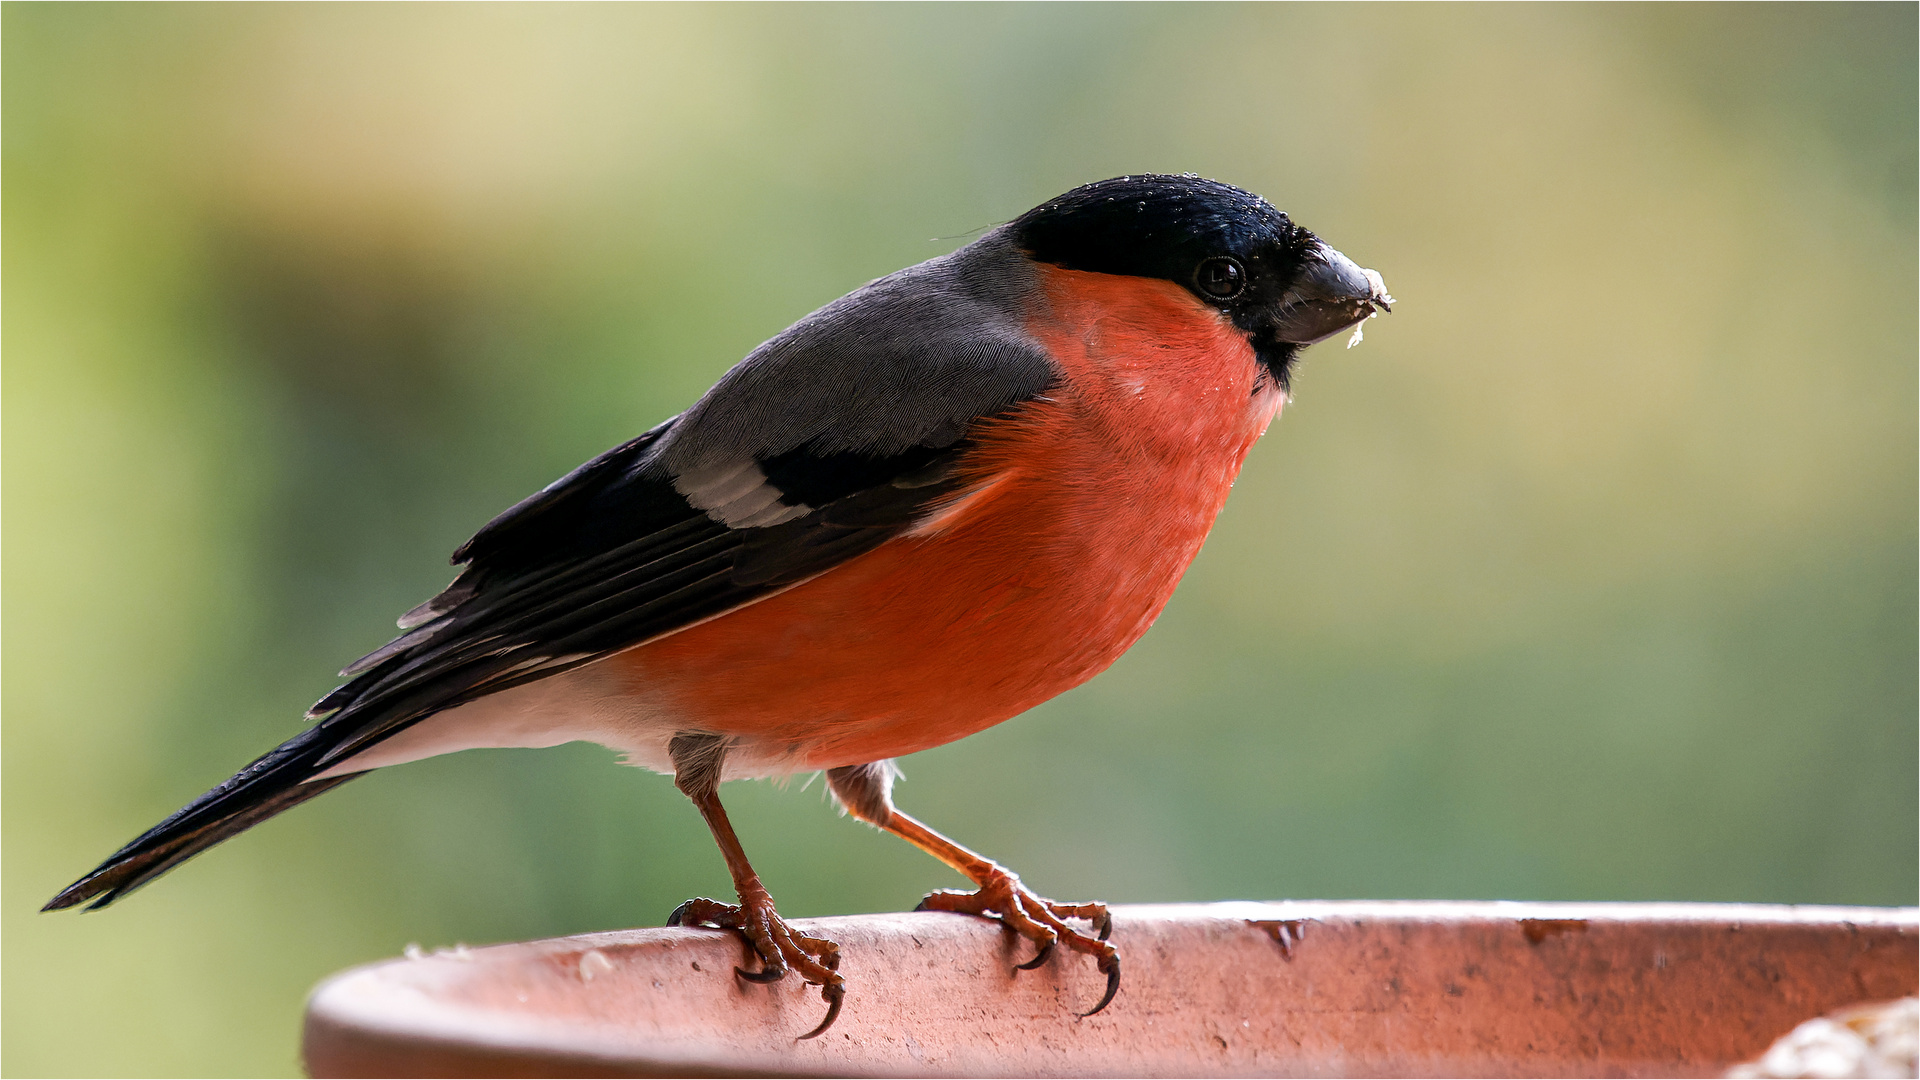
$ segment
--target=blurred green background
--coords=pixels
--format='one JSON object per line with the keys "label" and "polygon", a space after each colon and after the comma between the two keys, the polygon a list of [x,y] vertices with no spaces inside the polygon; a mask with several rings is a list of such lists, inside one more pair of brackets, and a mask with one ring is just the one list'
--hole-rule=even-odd
{"label": "blurred green background", "polygon": [[[901,803],[1063,898],[1441,897],[1914,904],[1916,897],[1916,7],[1878,7],[131,5],[4,6],[4,1059],[7,1074],[291,1075],[303,993],[325,973],[402,950],[658,923],[679,900],[728,888],[700,819],[664,778],[620,768],[598,747],[468,753],[374,775],[218,849],[105,914],[38,915],[38,904],[133,835],[290,733],[339,665],[389,637],[393,618],[450,578],[444,555],[491,515],[584,459],[681,409],[758,341],[859,283],[942,252],[1074,184],[1131,171],[1194,171],[1257,190],[1385,278],[1402,302],[1352,353],[1322,345],[1160,625],[1106,676],[1009,724],[906,761]],[[749,849],[788,916],[902,908],[958,878],[903,844],[836,817],[818,785],[733,784],[725,792]]]}

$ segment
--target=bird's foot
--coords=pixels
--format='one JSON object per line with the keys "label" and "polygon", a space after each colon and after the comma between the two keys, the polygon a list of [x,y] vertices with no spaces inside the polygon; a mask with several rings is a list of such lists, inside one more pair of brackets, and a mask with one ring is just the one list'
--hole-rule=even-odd
{"label": "bird's foot", "polygon": [[692,898],[675,909],[666,922],[671,926],[705,926],[733,930],[741,934],[762,960],[762,969],[757,973],[735,967],[736,976],[751,982],[768,983],[779,981],[791,968],[808,984],[822,986],[822,996],[829,1006],[826,1016],[817,1027],[798,1039],[811,1039],[824,1033],[836,1021],[845,997],[845,978],[837,973],[839,946],[834,942],[795,931],[776,914],[771,897],[763,891],[743,895],[739,904],[728,904],[706,898]]}
{"label": "bird's foot", "polygon": [[[1097,968],[1109,979],[1102,999],[1081,1017],[1097,1014],[1112,1002],[1120,985],[1120,963],[1117,949],[1106,941],[1112,930],[1111,915],[1102,903],[1066,904],[1048,900],[1027,890],[1015,874],[995,866],[977,891],[938,890],[927,895],[915,909],[964,913],[995,919],[1038,946],[1034,958],[1015,967],[1015,971],[1036,969],[1048,959],[1056,944],[1065,943],[1071,950],[1097,957]],[[1067,924],[1066,918],[1090,922],[1097,936],[1082,934]]]}

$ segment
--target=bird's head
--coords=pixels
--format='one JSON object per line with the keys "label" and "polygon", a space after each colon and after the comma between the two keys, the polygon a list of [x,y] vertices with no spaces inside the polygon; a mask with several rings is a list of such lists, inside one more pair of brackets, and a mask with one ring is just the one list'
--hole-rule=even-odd
{"label": "bird's head", "polygon": [[1036,261],[1072,270],[1162,279],[1173,282],[1223,314],[1247,334],[1260,359],[1284,388],[1297,350],[1353,327],[1392,304],[1380,274],[1360,267],[1260,197],[1230,185],[1190,175],[1136,175],[1100,181],[1074,189],[1027,212],[1009,226],[1015,242]]}

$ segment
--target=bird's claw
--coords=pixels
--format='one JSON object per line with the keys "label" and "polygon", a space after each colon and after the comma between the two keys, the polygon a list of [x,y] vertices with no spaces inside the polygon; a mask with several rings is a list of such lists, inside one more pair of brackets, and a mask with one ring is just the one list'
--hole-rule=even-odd
{"label": "bird's claw", "polygon": [[[1119,955],[1115,947],[1106,942],[1112,931],[1112,917],[1106,906],[1098,903],[1066,904],[1041,898],[1025,888],[1015,874],[996,868],[976,892],[938,890],[925,896],[916,909],[962,913],[995,919],[1038,946],[1034,958],[1015,967],[1015,972],[1036,969],[1049,959],[1056,944],[1065,943],[1071,950],[1097,957],[1097,969],[1108,976],[1106,992],[1096,1007],[1080,1016],[1092,1016],[1107,1007],[1118,992],[1120,977]],[[1092,923],[1096,937],[1081,933],[1067,924],[1066,918]]]}
{"label": "bird's claw", "polygon": [[1113,1001],[1119,988],[1121,975],[1119,957],[1117,952],[1102,961],[1099,968],[1109,977],[1103,998],[1089,1011],[1078,1015],[1083,1018],[1099,1013]]}
{"label": "bird's claw", "polygon": [[824,985],[822,995],[829,1005],[826,1015],[816,1028],[805,1034],[798,1037],[796,1041],[803,1041],[815,1038],[829,1029],[839,1015],[845,996],[845,987],[843,982]]}
{"label": "bird's claw", "polygon": [[1047,941],[1040,944],[1033,958],[1027,962],[1015,965],[1014,971],[1025,971],[1037,969],[1043,965],[1052,953],[1055,942]]}
{"label": "bird's claw", "polygon": [[696,898],[681,904],[666,920],[670,926],[705,926],[738,931],[764,962],[762,970],[754,973],[736,966],[736,976],[750,982],[765,984],[779,981],[790,969],[798,973],[807,984],[822,986],[822,996],[829,1006],[826,1016],[818,1026],[798,1039],[813,1039],[826,1031],[838,1017],[845,997],[845,978],[837,973],[840,949],[835,942],[794,931],[775,913],[771,898],[762,893],[742,899],[741,904],[727,904],[707,898]]}

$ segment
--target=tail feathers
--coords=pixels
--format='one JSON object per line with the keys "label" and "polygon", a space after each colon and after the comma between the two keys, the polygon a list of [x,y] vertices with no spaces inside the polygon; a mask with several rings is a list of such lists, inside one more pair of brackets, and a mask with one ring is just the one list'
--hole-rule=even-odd
{"label": "tail feathers", "polygon": [[69,908],[90,901],[89,910],[104,907],[197,854],[273,816],[363,774],[356,773],[309,781],[330,741],[318,738],[318,729],[310,729],[262,757],[131,842],[91,872],[62,891],[41,909],[47,911]]}

